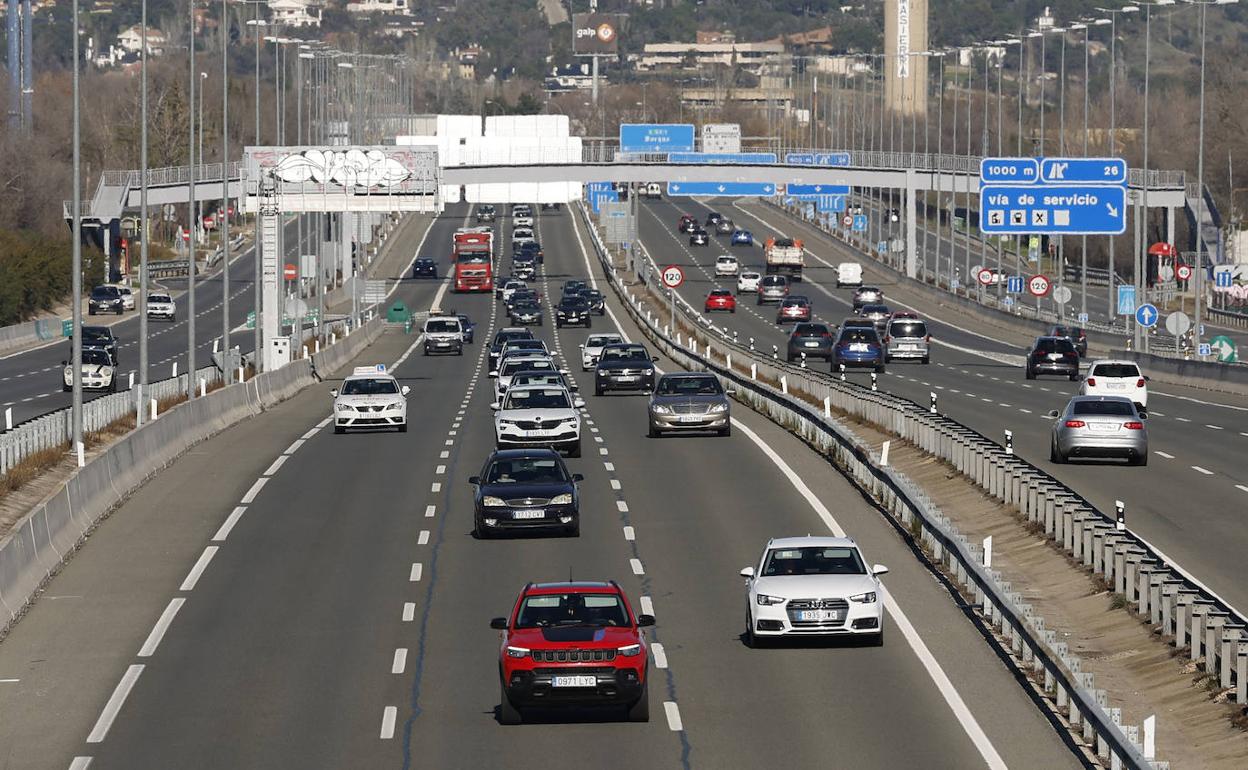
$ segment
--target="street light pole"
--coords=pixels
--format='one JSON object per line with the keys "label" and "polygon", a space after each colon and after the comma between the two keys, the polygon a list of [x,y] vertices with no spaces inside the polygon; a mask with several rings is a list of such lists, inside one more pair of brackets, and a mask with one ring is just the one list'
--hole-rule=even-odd
{"label": "street light pole", "polygon": [[[1116,75],[1117,69],[1116,46],[1116,21],[1118,13],[1138,13],[1139,7],[1134,5],[1115,9],[1097,8],[1098,12],[1109,13],[1111,29],[1111,61],[1109,81],[1110,105],[1109,156],[1114,157],[1116,153]],[[1117,308],[1116,299],[1116,285],[1115,258],[1116,236],[1109,236],[1108,279],[1109,290],[1108,295],[1108,308],[1112,323],[1116,315]]]}
{"label": "street light pole", "polygon": [[[198,222],[190,222],[188,229],[188,297],[187,318],[188,323],[187,346],[187,399],[195,398],[196,347],[195,331],[196,311],[195,300],[196,278],[196,248],[197,244],[196,231]],[[195,151],[196,147],[196,124],[192,107],[192,115],[189,121],[188,150],[190,157],[190,166],[188,180],[189,203],[187,209],[188,220],[195,215],[196,207],[195,183],[197,174]],[[195,3],[191,2],[189,6],[188,29],[189,72],[190,90],[188,101],[191,105],[195,104],[198,74],[195,65]]]}
{"label": "street light pole", "polygon": [[231,384],[233,376],[233,369],[230,364],[230,254],[229,231],[229,131],[228,98],[229,92],[228,57],[228,13],[227,0],[221,0],[222,98],[222,191],[221,206],[218,216],[220,223],[222,258],[222,280],[223,284],[221,365],[223,382],[227,385]]}
{"label": "street light pole", "polygon": [[[254,218],[255,228],[253,284],[253,370],[257,373],[261,371],[262,349],[262,320],[261,316],[263,301],[263,262],[268,256],[263,253],[258,215]],[[256,146],[263,145],[260,130],[260,83],[261,29],[267,23],[259,18],[259,3],[254,3],[255,17],[247,23],[255,27],[254,38],[254,139]]]}
{"label": "street light pole", "polygon": [[147,42],[147,0],[141,0],[141,75],[140,202],[141,212],[140,271],[140,291],[136,307],[139,314],[140,339],[139,344],[140,362],[138,404],[136,411],[136,427],[144,423],[144,409],[148,380],[148,322],[146,308],[148,285],[148,242],[150,231],[148,204],[148,102],[147,72],[149,53]]}
{"label": "street light pole", "polygon": [[[72,13],[73,22],[72,135],[72,245],[71,282],[72,302],[71,373],[72,395],[71,415],[72,429],[72,451],[76,453],[83,444],[83,402],[81,361],[82,357],[82,298],[81,205],[82,201],[81,182],[81,125],[80,73],[81,63],[79,24],[79,0],[73,0]],[[109,268],[106,264],[106,274]]]}

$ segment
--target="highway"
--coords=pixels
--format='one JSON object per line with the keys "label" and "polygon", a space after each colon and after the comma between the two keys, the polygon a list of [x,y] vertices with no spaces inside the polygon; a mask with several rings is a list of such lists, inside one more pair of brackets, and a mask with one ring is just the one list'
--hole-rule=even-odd
{"label": "highway", "polygon": [[[246,767],[596,767],[605,766],[760,767],[781,762],[792,767],[1078,767],[1076,759],[941,582],[923,567],[887,519],[799,441],[743,407],[735,410],[733,436],[646,439],[644,397],[587,395],[585,453],[570,469],[584,474],[580,538],[530,537],[477,541],[471,535],[471,491],[468,483],[493,447],[490,383],[482,367],[485,342],[502,323],[493,297],[444,295],[445,283],[406,281],[396,293],[410,308],[453,307],[479,321],[477,340],[462,357],[423,358],[412,337],[389,331],[357,363],[385,362],[410,387],[410,433],[334,435],[328,427],[331,380],[204,443],[147,484],[104,523],[0,648],[0,739],[6,762],[21,768]],[[496,723],[498,638],[488,619],[506,612],[527,580],[559,579],[617,578],[640,611],[654,610],[651,722],[634,725],[601,713],[543,714],[538,723],[506,728]],[[869,561],[889,565],[886,643],[879,648],[833,643],[748,649],[741,640],[744,588],[737,570],[756,561],[768,537],[843,530],[858,540]],[[599,274],[572,213],[540,213],[537,231],[547,253],[540,291],[550,301],[565,278]],[[591,332],[619,326],[634,340],[640,336],[608,289],[609,314],[588,330],[535,329],[568,364],[583,393],[592,393],[592,379],[580,371],[577,345]],[[437,219],[420,253],[445,263],[451,233],[469,214],[461,204]]]}
{"label": "highway", "polygon": [[[935,310],[925,296],[900,286],[886,270],[770,208],[718,200],[709,205],[685,198],[645,204],[639,217],[640,241],[659,264],[682,264],[687,278],[680,295],[699,309],[710,287],[736,284],[713,280],[713,262],[720,253],[735,253],[744,265],[763,270],[762,241],[776,231],[802,238],[808,250],[806,277],[791,293],[810,296],[817,319],[837,324],[851,314],[851,289],[836,290],[834,264],[849,260],[863,263],[865,280],[885,289],[885,302],[895,309],[914,309],[927,319],[934,339],[931,365],[896,362],[879,379],[879,387],[925,405],[935,391],[941,412],[1004,444],[1004,430],[1013,431],[1015,452],[1072,487],[1103,511],[1113,512],[1116,499],[1126,503],[1128,526],[1241,611],[1248,608],[1248,587],[1242,579],[1242,558],[1248,539],[1237,514],[1248,507],[1248,471],[1242,462],[1248,447],[1248,398],[1158,383],[1150,384],[1149,434],[1151,455],[1148,468],[1129,468],[1108,460],[1055,466],[1048,461],[1050,430],[1049,410],[1062,408],[1079,385],[1057,377],[1025,381],[1021,367],[1001,362],[1001,355],[1022,356],[1026,342],[1022,337],[1007,338],[948,305]],[[761,350],[784,349],[788,331],[775,324],[775,306],[756,306],[752,297],[742,297],[736,315],[715,314],[714,323],[737,332],[742,343],[753,337]],[[713,238],[710,247],[694,247],[674,228],[682,212],[704,219],[710,205],[755,233],[756,247],[729,247],[726,236]],[[850,372],[848,379],[869,385],[869,373]],[[823,361],[811,365],[829,370]]]}

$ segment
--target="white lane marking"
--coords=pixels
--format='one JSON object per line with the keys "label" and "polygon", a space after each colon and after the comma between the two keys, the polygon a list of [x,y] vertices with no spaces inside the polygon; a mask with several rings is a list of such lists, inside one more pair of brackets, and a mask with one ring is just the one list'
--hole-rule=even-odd
{"label": "white lane marking", "polygon": [[1019,408],[1019,411],[1023,413],[1030,414],[1032,413],[1032,411],[1026,408]]}
{"label": "white lane marking", "polygon": [[180,586],[179,590],[186,592],[192,591],[195,587],[198,581],[218,550],[218,546],[207,546]]}
{"label": "white lane marking", "polygon": [[650,645],[651,650],[656,668],[661,669],[668,669],[668,662],[665,650],[662,644],[655,642]]}
{"label": "white lane marking", "polygon": [[171,600],[152,629],[138,653],[138,657],[149,657],[154,654],[172,622],[185,602],[185,598],[178,597]]}
{"label": "white lane marking", "polygon": [[392,739],[394,735],[397,718],[397,708],[393,706],[386,706],[383,711],[383,718],[380,733],[380,739],[387,740]]}
{"label": "white lane marking", "polygon": [[416,582],[420,581],[423,574],[423,565],[420,563],[412,563],[409,575],[409,582]]}
{"label": "white lane marking", "polygon": [[669,729],[672,731],[683,731],[683,725],[677,704],[672,701],[664,701],[664,707]]}
{"label": "white lane marking", "polygon": [[629,508],[626,502],[622,500],[619,500],[616,502],[617,508],[620,512],[628,512]]}
{"label": "white lane marking", "polygon": [[440,460],[441,459],[448,459],[449,457],[449,451],[443,450],[442,450],[439,455]]}
{"label": "white lane marking", "polygon": [[604,468],[609,472],[614,472],[615,469],[613,463],[609,462],[604,462]]}
{"label": "white lane marking", "polygon": [[1248,492],[1248,486],[1247,486],[1240,484],[1235,484],[1236,488],[1244,492]]}
{"label": "white lane marking", "polygon": [[655,615],[654,607],[652,599],[650,596],[641,596],[639,600],[641,609],[641,613],[653,616]]}
{"label": "white lane marking", "polygon": [[453,446],[454,444],[454,440],[452,439],[448,439],[444,442],[446,446]]}
{"label": "white lane marking", "polygon": [[1244,407],[1198,399],[1193,397],[1183,396],[1167,392],[1154,390],[1150,388],[1149,395],[1157,395],[1198,404],[1204,406],[1210,406],[1243,412],[1248,412],[1248,407]]}
{"label": "white lane marking", "polygon": [[288,459],[288,455],[283,454],[277,458],[269,468],[264,472],[263,476],[272,476],[276,474]]}
{"label": "white lane marking", "polygon": [[243,514],[247,510],[246,506],[236,506],[226,520],[212,538],[213,542],[223,542],[228,536]]}
{"label": "white lane marking", "polygon": [[325,418],[316,424],[316,429],[322,429],[326,426],[334,419],[332,415]]}
{"label": "white lane marking", "polygon": [[253,502],[256,497],[268,481],[269,477],[260,477],[253,485],[243,497],[241,501],[244,504],[249,504]]}
{"label": "white lane marking", "polygon": [[1206,424],[1205,427],[1215,430],[1222,430],[1224,429],[1220,426],[1211,424]]}
{"label": "white lane marking", "polygon": [[128,668],[110,697],[87,738],[87,743],[99,743],[103,741],[116,717],[145,667],[143,664],[132,664]]}
{"label": "white lane marking", "polygon": [[622,485],[617,479],[611,479],[610,482],[611,488],[614,490],[620,490]]}
{"label": "white lane marking", "polygon": [[1154,450],[1154,453],[1166,459],[1174,459],[1174,455],[1158,450]]}
{"label": "white lane marking", "polygon": [[435,475],[442,475],[446,473],[446,465],[437,465],[435,471]]}
{"label": "white lane marking", "polygon": [[632,571],[636,575],[645,575],[644,568],[640,560],[636,558],[632,558],[629,560]]}
{"label": "white lane marking", "polygon": [[319,432],[319,428],[313,428],[304,433],[300,440],[309,440],[315,436]]}
{"label": "white lane marking", "polygon": [[425,517],[434,517],[436,510],[436,506],[431,504],[426,506],[425,513]]}
{"label": "white lane marking", "polygon": [[595,442],[599,443],[603,443],[604,439],[600,436],[598,435],[594,435],[593,438]]}
{"label": "white lane marking", "polygon": [[408,652],[407,648],[397,648],[394,652],[391,670],[392,674],[402,674],[405,670]]}
{"label": "white lane marking", "polygon": [[608,450],[604,447],[600,447],[599,450],[600,456],[604,456],[608,455]]}
{"label": "white lane marking", "polygon": [[1189,423],[1192,421],[1188,418],[1180,417],[1176,417],[1175,420],[1182,422]]}
{"label": "white lane marking", "polygon": [[[888,612],[951,710],[989,767],[1004,770],[1007,766],[949,678],[890,593],[884,588],[884,601]],[[760,436],[733,417],[732,424],[753,442],[776,466],[835,536],[845,537],[846,533],[824,505],[790,466]]]}
{"label": "white lane marking", "polygon": [[1004,408],[1011,408],[1011,405],[1007,403],[1003,402],[998,402],[998,405]]}
{"label": "white lane marking", "polygon": [[69,770],[87,770],[92,762],[93,758],[89,756],[76,756],[72,761],[69,767]]}
{"label": "white lane marking", "polygon": [[413,602],[405,602],[402,615],[402,622],[412,622],[415,617],[416,604]]}
{"label": "white lane marking", "polygon": [[429,530],[421,530],[418,537],[418,545],[424,545],[428,544],[430,538],[430,534]]}
{"label": "white lane marking", "polygon": [[1191,468],[1196,471],[1204,475],[1214,475],[1213,472],[1206,469],[1200,466],[1192,465]]}
{"label": "white lane marking", "polygon": [[435,482],[431,484],[431,492],[434,493],[440,492],[442,486],[440,482]]}
{"label": "white lane marking", "polygon": [[297,451],[301,446],[305,443],[306,439],[300,438],[293,442],[291,446],[287,448],[283,454],[290,455]]}
{"label": "white lane marking", "polygon": [[635,529],[631,526],[623,526],[623,532],[624,536],[627,541],[635,541]]}

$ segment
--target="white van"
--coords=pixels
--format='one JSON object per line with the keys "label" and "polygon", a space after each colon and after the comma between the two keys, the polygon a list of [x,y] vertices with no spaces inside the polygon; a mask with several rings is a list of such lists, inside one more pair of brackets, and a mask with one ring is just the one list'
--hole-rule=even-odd
{"label": "white van", "polygon": [[661,199],[662,195],[662,186],[656,182],[650,182],[645,187],[645,194],[647,198],[654,199]]}
{"label": "white van", "polygon": [[860,287],[862,284],[862,268],[860,264],[852,262],[841,262],[837,268],[837,288],[850,287]]}

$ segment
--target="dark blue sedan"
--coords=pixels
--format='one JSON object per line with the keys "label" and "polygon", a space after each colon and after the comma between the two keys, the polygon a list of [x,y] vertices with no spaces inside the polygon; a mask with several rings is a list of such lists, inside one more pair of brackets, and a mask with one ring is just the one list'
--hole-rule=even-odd
{"label": "dark blue sedan", "polygon": [[736,246],[741,245],[748,246],[752,246],[754,242],[752,234],[749,230],[738,229],[733,232],[731,236],[731,245]]}
{"label": "dark blue sedan", "polygon": [[881,373],[885,371],[885,353],[883,344],[874,328],[849,327],[841,329],[832,351],[831,370],[836,373],[843,364],[846,368],[857,367],[861,368],[873,367],[875,371]]}
{"label": "dark blue sedan", "polygon": [[418,258],[413,262],[412,273],[412,278],[437,278],[437,263],[433,258]]}

